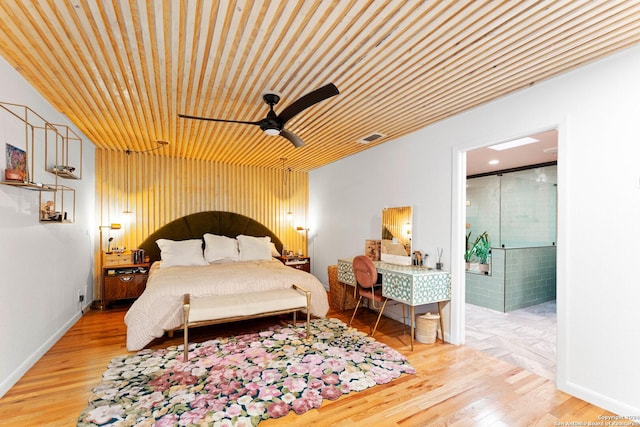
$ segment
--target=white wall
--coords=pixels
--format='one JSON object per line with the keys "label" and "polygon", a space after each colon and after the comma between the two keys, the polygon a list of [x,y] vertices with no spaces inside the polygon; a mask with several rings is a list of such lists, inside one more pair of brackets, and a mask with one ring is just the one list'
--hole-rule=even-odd
{"label": "white wall", "polygon": [[445,317],[448,338],[457,344],[464,341],[464,276],[462,258],[464,239],[464,151],[553,128],[559,129],[558,206],[558,361],[557,384],[560,389],[621,415],[640,415],[640,373],[636,356],[640,350],[640,287],[635,259],[640,233],[640,78],[640,47],[635,47],[577,70],[428,127],[415,133],[310,172],[310,212],[314,273],[326,283],[326,268],[340,257],[350,257],[364,252],[364,239],[378,238],[383,206],[414,205],[413,239],[415,248],[430,253],[429,264],[433,266],[435,247],[445,247],[445,268],[451,269],[453,298]]}
{"label": "white wall", "polygon": [[[69,125],[83,138],[83,180],[60,180],[59,183],[76,189],[76,221],[72,224],[40,224],[38,220],[39,210],[39,195],[35,192],[0,184],[0,343],[0,397],[4,394],[81,316],[77,293],[79,289],[85,296],[85,305],[93,300],[94,230],[95,185],[94,166],[95,149],[92,143],[72,125],[66,117],[58,112],[37,93],[4,59],[0,58],[0,101],[26,105],[52,123]],[[6,128],[7,119],[0,120],[6,127],[0,129],[0,180],[4,180],[4,170],[6,166],[6,142],[18,146],[14,131]],[[0,116],[9,114],[2,110]],[[24,131],[19,135],[24,139]],[[51,182],[56,179],[51,174]],[[45,165],[34,165],[41,168]]]}

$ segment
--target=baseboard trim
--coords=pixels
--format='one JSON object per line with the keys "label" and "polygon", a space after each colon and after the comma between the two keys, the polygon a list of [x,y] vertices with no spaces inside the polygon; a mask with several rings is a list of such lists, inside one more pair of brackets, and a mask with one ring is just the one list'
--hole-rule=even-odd
{"label": "baseboard trim", "polygon": [[75,324],[81,317],[81,313],[77,312],[74,316],[65,323],[62,327],[57,330],[55,334],[46,341],[29,357],[12,372],[5,380],[0,383],[0,398],[2,398],[37,361]]}
{"label": "baseboard trim", "polygon": [[620,401],[616,400],[590,389],[583,387],[578,384],[568,381],[562,384],[558,383],[558,389],[564,392],[618,415],[622,420],[625,417],[635,417],[637,418],[629,420],[637,425],[640,414],[640,408],[638,408]]}

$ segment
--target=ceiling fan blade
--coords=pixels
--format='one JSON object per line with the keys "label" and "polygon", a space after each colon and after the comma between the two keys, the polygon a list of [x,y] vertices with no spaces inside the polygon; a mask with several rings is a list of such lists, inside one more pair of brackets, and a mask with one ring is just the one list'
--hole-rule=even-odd
{"label": "ceiling fan blade", "polygon": [[194,116],[182,114],[178,114],[179,117],[188,119],[192,119],[210,121],[220,122],[235,123],[243,124],[256,125],[260,125],[260,122],[241,121],[235,120],[219,119]]}
{"label": "ceiling fan blade", "polygon": [[280,136],[282,136],[287,139],[293,144],[296,149],[305,145],[305,144],[300,137],[285,129],[281,129]]}
{"label": "ceiling fan blade", "polygon": [[285,108],[278,116],[283,126],[289,119],[306,109],[326,99],[339,94],[339,89],[332,83],[330,83],[313,91],[301,97]]}

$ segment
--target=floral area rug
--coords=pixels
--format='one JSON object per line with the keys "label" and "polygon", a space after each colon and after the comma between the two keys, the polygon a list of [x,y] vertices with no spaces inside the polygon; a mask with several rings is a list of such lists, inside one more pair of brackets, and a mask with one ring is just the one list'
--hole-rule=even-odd
{"label": "floral area rug", "polygon": [[224,426],[254,426],[266,419],[282,417],[290,411],[300,414],[320,406],[324,398],[334,400],[346,394],[389,382],[404,373],[416,373],[414,369],[399,352],[348,326],[338,319],[314,319],[311,325],[312,338],[307,341],[305,328],[276,326],[262,332],[217,339],[189,345],[189,362],[183,362],[182,346],[174,346],[159,350],[143,350],[134,355],[119,357],[112,360],[99,385],[94,388],[88,407],[79,417],[77,426],[192,426],[201,425]]}

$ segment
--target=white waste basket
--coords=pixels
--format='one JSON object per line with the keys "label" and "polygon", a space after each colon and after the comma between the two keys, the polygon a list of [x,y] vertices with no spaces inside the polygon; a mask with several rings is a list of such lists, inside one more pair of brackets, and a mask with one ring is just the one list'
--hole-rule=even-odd
{"label": "white waste basket", "polygon": [[420,315],[416,317],[416,328],[415,337],[418,342],[430,344],[436,341],[438,327],[440,316],[437,314],[425,313],[427,314]]}

